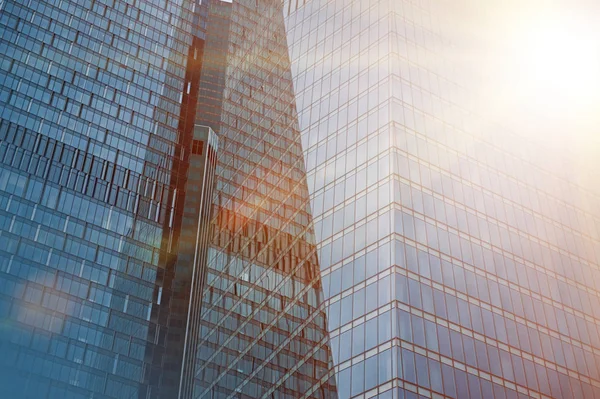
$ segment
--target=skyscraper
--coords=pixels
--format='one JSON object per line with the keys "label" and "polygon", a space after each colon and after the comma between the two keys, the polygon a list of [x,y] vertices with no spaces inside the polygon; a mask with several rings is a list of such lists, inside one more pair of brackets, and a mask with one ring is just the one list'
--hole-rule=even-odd
{"label": "skyscraper", "polygon": [[281,2],[277,0],[239,0],[232,3],[210,2],[204,58],[210,63],[201,78],[196,122],[211,126],[220,137],[207,272],[203,293],[194,393],[195,398],[260,397],[293,398],[332,398],[337,394],[330,373],[330,354],[325,314],[321,304],[321,285],[291,76]]}
{"label": "skyscraper", "polygon": [[329,374],[330,356],[325,318],[320,299],[321,288],[280,3],[276,1],[177,1],[161,2],[35,1],[0,3],[0,349],[0,396],[15,398],[156,398],[225,397],[232,394],[244,397],[330,397],[336,393]]}
{"label": "skyscraper", "polygon": [[520,131],[513,132],[477,114],[483,108],[470,102],[477,73],[456,62],[461,49],[452,48],[453,34],[446,30],[444,2],[421,1],[285,0],[284,10],[311,200],[340,397],[423,398],[523,398],[527,397],[580,398],[600,397],[600,356],[598,276],[600,227],[594,180],[572,176],[577,160]]}
{"label": "skyscraper", "polygon": [[0,154],[0,209],[0,309],[1,397],[28,397],[136,397],[145,391],[144,374],[148,369],[147,345],[161,342],[155,334],[160,332],[153,310],[160,300],[164,269],[161,264],[163,236],[168,235],[172,193],[171,166],[180,147],[178,128],[188,49],[191,43],[192,2],[127,2],[69,1],[54,2],[36,1],[5,1],[0,4]]}

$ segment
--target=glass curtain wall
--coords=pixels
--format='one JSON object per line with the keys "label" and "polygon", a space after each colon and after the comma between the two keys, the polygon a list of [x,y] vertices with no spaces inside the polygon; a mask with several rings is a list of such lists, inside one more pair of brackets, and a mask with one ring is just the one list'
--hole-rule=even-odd
{"label": "glass curtain wall", "polygon": [[417,1],[285,0],[284,11],[312,207],[340,398],[365,394],[386,398],[449,397],[453,398],[600,397],[599,272],[600,210],[593,182],[569,174],[578,161],[529,138],[526,131],[512,132],[471,111],[471,90],[477,82],[477,74],[465,74],[464,65],[457,63],[453,32],[447,29],[445,2]]}
{"label": "glass curtain wall", "polygon": [[160,329],[155,309],[161,298],[165,273],[163,237],[169,235],[172,194],[176,187],[171,179],[174,154],[179,152],[178,126],[194,8],[191,1],[152,2],[148,1],[6,1],[0,2],[0,354],[0,396],[14,398],[124,398],[145,397],[151,361],[147,354],[148,346],[159,350],[165,343],[159,339]]}

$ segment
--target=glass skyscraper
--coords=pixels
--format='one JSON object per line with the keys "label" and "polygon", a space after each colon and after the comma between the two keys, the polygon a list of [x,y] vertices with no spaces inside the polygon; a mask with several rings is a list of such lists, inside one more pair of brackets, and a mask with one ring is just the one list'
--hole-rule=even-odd
{"label": "glass skyscraper", "polygon": [[465,76],[466,67],[456,64],[451,32],[446,31],[444,2],[397,0],[285,0],[284,10],[316,234],[338,389],[340,398],[359,397],[404,398],[600,398],[599,273],[600,213],[592,179],[581,180],[570,174],[577,160],[550,149],[543,142],[493,124],[470,110],[475,74]]}
{"label": "glass skyscraper", "polygon": [[145,397],[152,348],[158,352],[163,344],[156,309],[161,299],[165,271],[161,263],[165,255],[162,238],[169,235],[172,196],[175,188],[171,176],[175,153],[180,151],[179,122],[187,56],[191,42],[192,2],[64,1],[3,1],[0,5],[0,295],[0,396],[8,398],[34,398]]}
{"label": "glass skyscraper", "polygon": [[331,361],[325,314],[321,299],[322,290],[294,97],[281,0],[236,0],[231,3],[210,1],[204,57],[209,65],[201,77],[196,122],[211,126],[219,137],[219,153],[217,165],[206,280],[204,284],[193,398],[336,398],[336,390],[330,370]]}
{"label": "glass skyscraper", "polygon": [[0,397],[13,398],[105,398],[335,397],[325,316],[321,301],[321,285],[284,30],[282,4],[277,1],[69,1],[0,1]]}

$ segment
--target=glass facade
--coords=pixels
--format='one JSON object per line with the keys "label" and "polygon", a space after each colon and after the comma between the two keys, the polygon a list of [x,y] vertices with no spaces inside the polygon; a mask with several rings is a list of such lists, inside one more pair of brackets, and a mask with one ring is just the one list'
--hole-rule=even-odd
{"label": "glass facade", "polygon": [[206,64],[201,75],[196,123],[211,126],[219,136],[219,154],[216,166],[210,242],[200,321],[200,339],[198,343],[194,398],[303,398],[332,398],[337,395],[330,370],[330,354],[325,314],[321,301],[322,292],[291,76],[281,2],[276,0],[239,0],[232,3],[215,1],[209,2],[204,57]]}
{"label": "glass facade", "polygon": [[173,159],[180,146],[178,128],[188,49],[191,43],[192,3],[187,1],[10,1],[0,2],[0,320],[0,396],[8,398],[58,398],[145,397],[150,367],[149,347],[159,350],[165,344],[160,340],[156,306],[160,302],[165,271],[160,261],[165,257],[162,235],[169,235],[170,199],[175,188],[171,178]]}
{"label": "glass facade", "polygon": [[0,292],[0,398],[163,398],[220,397],[327,398],[336,396],[312,221],[283,21],[282,2],[271,0],[82,1],[0,1]]}
{"label": "glass facade", "polygon": [[285,20],[323,284],[339,398],[362,397],[401,398],[600,398],[599,272],[600,246],[600,212],[590,179],[571,175],[577,161],[521,134],[509,131],[469,111],[471,78],[453,57],[452,34],[446,28],[444,5],[429,1],[285,0]]}

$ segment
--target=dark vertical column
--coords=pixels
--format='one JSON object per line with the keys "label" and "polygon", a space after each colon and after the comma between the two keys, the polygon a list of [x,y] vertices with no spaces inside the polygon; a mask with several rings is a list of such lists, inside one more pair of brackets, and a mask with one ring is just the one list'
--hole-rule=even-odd
{"label": "dark vertical column", "polygon": [[178,137],[179,142],[174,154],[171,181],[173,189],[169,198],[170,212],[165,221],[166,226],[161,245],[162,250],[160,264],[164,266],[159,270],[156,286],[156,302],[153,307],[151,318],[153,322],[146,354],[147,361],[153,365],[147,369],[144,376],[148,389],[140,393],[140,397],[177,397],[180,384],[188,313],[188,300],[190,295],[191,281],[190,267],[184,262],[179,261],[181,254],[179,249],[182,242],[186,243],[194,238],[188,236],[186,220],[194,220],[197,225],[198,216],[186,214],[186,206],[196,193],[190,193],[190,197],[186,196],[190,176],[195,176],[196,171],[190,168],[191,162],[196,162],[197,155],[193,154],[194,132],[194,123],[200,78],[203,66],[204,40],[200,29],[202,16],[201,11],[196,14],[195,23],[196,30],[189,50],[185,83],[182,99],[182,111],[179,122]]}

